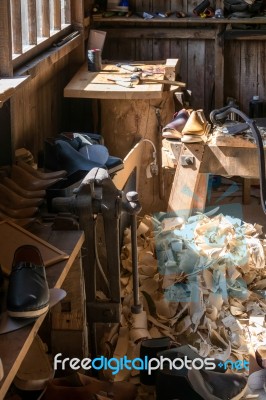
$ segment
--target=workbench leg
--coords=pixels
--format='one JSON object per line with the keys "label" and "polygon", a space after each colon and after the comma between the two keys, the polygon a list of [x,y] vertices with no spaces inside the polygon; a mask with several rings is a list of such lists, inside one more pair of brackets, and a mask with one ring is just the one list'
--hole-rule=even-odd
{"label": "workbench leg", "polygon": [[187,218],[191,215],[192,211],[199,211],[203,212],[205,208],[206,199],[208,184],[208,174],[203,174],[199,173],[204,149],[204,144],[192,144],[188,145],[182,145],[179,157],[177,161],[177,166],[168,205],[168,211]]}
{"label": "workbench leg", "polygon": [[250,198],[251,192],[251,179],[247,178],[243,178],[243,188],[242,201],[244,205],[246,205],[250,204],[251,200],[251,196]]}

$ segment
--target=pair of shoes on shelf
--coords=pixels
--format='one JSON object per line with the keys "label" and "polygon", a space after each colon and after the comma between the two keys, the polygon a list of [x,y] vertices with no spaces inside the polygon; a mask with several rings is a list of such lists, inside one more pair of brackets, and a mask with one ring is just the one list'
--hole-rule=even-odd
{"label": "pair of shoes on shelf", "polygon": [[49,301],[50,295],[47,281],[45,268],[41,253],[37,247],[32,245],[22,245],[16,249],[13,259],[11,272],[9,278],[7,293],[7,311],[10,316],[16,318],[37,318],[48,310],[49,306]]}
{"label": "pair of shoes on shelf", "polygon": [[[156,385],[156,400],[175,400],[173,399],[183,400],[191,399],[196,400],[237,400],[242,398],[247,388],[247,381],[245,377],[239,374],[229,373],[225,373],[227,370],[220,365],[221,360],[213,359],[213,370],[208,369],[203,357],[202,357],[188,345],[173,348],[169,348],[171,344],[170,338],[167,343],[164,337],[156,339],[149,339],[145,340],[141,343],[140,358],[147,355],[148,359],[153,358],[159,359],[163,366],[159,368],[153,376],[153,381],[148,384]],[[166,347],[164,350],[156,352],[161,347]],[[187,365],[185,361],[190,361]]]}
{"label": "pair of shoes on shelf", "polygon": [[111,382],[100,380],[77,372],[67,377],[53,379],[47,386],[47,387],[40,399],[43,400],[54,400],[58,399],[71,400],[73,399],[78,400],[98,399],[100,400],[104,399],[121,400],[134,400],[137,395],[137,389],[134,384],[127,382]]}
{"label": "pair of shoes on shelf", "polygon": [[207,121],[205,117],[204,113],[202,109],[196,110],[189,110],[183,109],[174,115],[173,120],[163,128],[162,136],[169,139],[176,139],[181,140],[181,142],[188,143],[207,142],[207,136],[210,130],[210,125]]}

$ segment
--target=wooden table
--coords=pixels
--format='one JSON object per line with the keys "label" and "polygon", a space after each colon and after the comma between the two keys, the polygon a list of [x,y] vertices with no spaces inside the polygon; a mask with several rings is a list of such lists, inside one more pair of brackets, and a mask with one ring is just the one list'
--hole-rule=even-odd
{"label": "wooden table", "polygon": [[[141,83],[132,88],[123,87],[111,82],[106,81],[106,73],[112,76],[130,76],[132,72],[125,73],[125,71],[114,64],[104,66],[102,71],[97,73],[88,71],[87,64],[84,64],[64,89],[64,97],[99,99],[100,105],[101,133],[110,154],[124,159],[131,149],[142,139],[147,139],[155,145],[158,158],[161,152],[161,140],[160,127],[171,121],[175,110],[173,93],[180,88],[178,86],[166,85],[159,83]],[[139,163],[142,167],[140,179],[140,199],[144,212],[160,211],[163,207],[163,194],[161,170],[159,168],[159,176],[148,177],[145,170],[153,160],[153,146],[146,140]],[[153,74],[159,80],[163,78],[173,81],[178,73],[179,59],[170,59],[163,62],[133,62],[144,69],[154,67],[154,71],[160,67],[164,67],[164,74]]]}
{"label": "wooden table", "polygon": [[258,155],[256,145],[240,137],[218,136],[213,138],[206,144],[202,143],[186,144],[177,141],[163,140],[163,145],[165,149],[172,153],[176,161],[175,174],[168,204],[168,211],[187,217],[194,211],[204,211],[208,186],[208,180],[209,174],[228,176],[238,176],[246,178],[259,178],[259,172]]}
{"label": "wooden table", "polygon": [[[0,355],[4,369],[4,377],[0,383],[0,399],[3,399],[17,372],[33,340],[45,318],[46,313],[37,319],[34,323],[16,331],[0,335]],[[52,231],[47,225],[47,227],[37,224],[32,227],[31,231],[35,234],[68,254],[69,258],[46,268],[47,279],[50,288],[60,288],[71,267],[71,266],[81,249],[82,244],[84,240],[84,235],[83,231]]]}

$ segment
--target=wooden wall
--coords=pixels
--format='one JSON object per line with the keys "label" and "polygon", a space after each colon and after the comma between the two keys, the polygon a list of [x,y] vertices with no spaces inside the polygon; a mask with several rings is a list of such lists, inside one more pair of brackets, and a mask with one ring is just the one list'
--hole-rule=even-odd
{"label": "wooden wall", "polygon": [[[25,147],[31,150],[36,158],[43,145],[44,138],[55,135],[63,130],[90,130],[93,125],[90,100],[63,99],[63,88],[71,78],[80,65],[78,53],[83,52],[82,46],[53,63],[47,63],[41,71],[37,71],[36,76],[13,96],[11,100],[11,117],[12,144],[13,148]],[[174,37],[169,33],[164,37],[144,38],[136,36],[131,38],[122,35],[118,38],[107,35],[103,58],[114,60],[160,60],[168,58],[177,58],[181,59],[180,68],[180,79],[187,83],[187,88],[192,91],[191,104],[192,108],[204,108],[206,115],[214,108],[215,64],[215,40],[197,34],[190,38],[178,37],[178,25],[174,29]],[[248,103],[253,94],[259,94],[265,101],[266,85],[265,78],[266,74],[265,67],[266,40],[241,40],[226,40],[224,50],[225,69],[224,78],[224,104],[228,96],[236,98],[244,112],[248,112]],[[190,13],[199,1],[149,0],[131,0],[130,4],[133,9],[140,11],[174,10],[179,9]],[[92,0],[84,0],[84,9],[86,13],[91,8]],[[200,27],[199,31],[204,32],[209,29],[206,25],[205,29]],[[140,32],[139,26],[129,28]],[[189,31],[191,26],[181,26]],[[0,164],[3,152],[0,148]],[[116,28],[113,24],[110,28]],[[123,30],[128,27],[123,26]]]}
{"label": "wooden wall", "polygon": [[[36,161],[39,151],[43,149],[45,137],[54,136],[64,130],[69,130],[74,129],[72,118],[78,120],[75,108],[75,102],[70,102],[64,99],[63,92],[64,88],[73,75],[80,66],[76,61],[78,59],[77,55],[80,50],[79,48],[57,60],[54,64],[48,61],[43,63],[34,76],[34,72],[29,82],[12,97],[11,102],[12,113],[11,114],[12,138],[13,148],[16,149],[22,147],[29,149],[33,154]],[[76,129],[81,128],[77,124]]]}
{"label": "wooden wall", "polygon": [[258,40],[231,40],[225,42],[225,96],[231,96],[237,99],[240,105],[240,109],[246,113],[248,113],[249,100],[251,99],[253,95],[259,95],[266,102],[266,41]]}
{"label": "wooden wall", "polygon": [[181,60],[180,65],[180,79],[187,84],[187,88],[192,91],[191,104],[196,108],[203,108],[207,110],[211,110],[213,105],[214,71],[214,40],[187,40],[183,39],[179,40],[173,39],[107,39],[103,56],[108,59],[149,60],[163,60],[169,58],[178,58]]}

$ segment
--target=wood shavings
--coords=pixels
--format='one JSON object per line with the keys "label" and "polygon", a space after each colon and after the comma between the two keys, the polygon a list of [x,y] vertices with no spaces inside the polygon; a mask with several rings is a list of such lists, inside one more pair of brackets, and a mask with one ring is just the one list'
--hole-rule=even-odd
{"label": "wood shavings", "polygon": [[[146,216],[140,220],[138,231],[138,262],[141,300],[143,304],[145,321],[143,325],[138,318],[133,319],[130,310],[133,301],[132,290],[132,276],[130,230],[126,230],[121,256],[121,292],[124,297],[120,330],[127,329],[127,339],[130,344],[124,350],[125,355],[145,338],[168,336],[174,341],[184,344],[188,343],[198,349],[200,355],[218,358],[224,361],[228,359],[245,360],[248,354],[248,343],[266,342],[266,329],[263,317],[266,311],[266,301],[263,294],[266,290],[266,274],[265,267],[266,239],[261,238],[262,230],[260,225],[247,224],[239,219],[221,214],[214,216],[199,213],[186,220],[170,217],[166,213],[160,216],[160,222],[156,217]],[[117,333],[109,346],[113,348],[117,339]]]}

